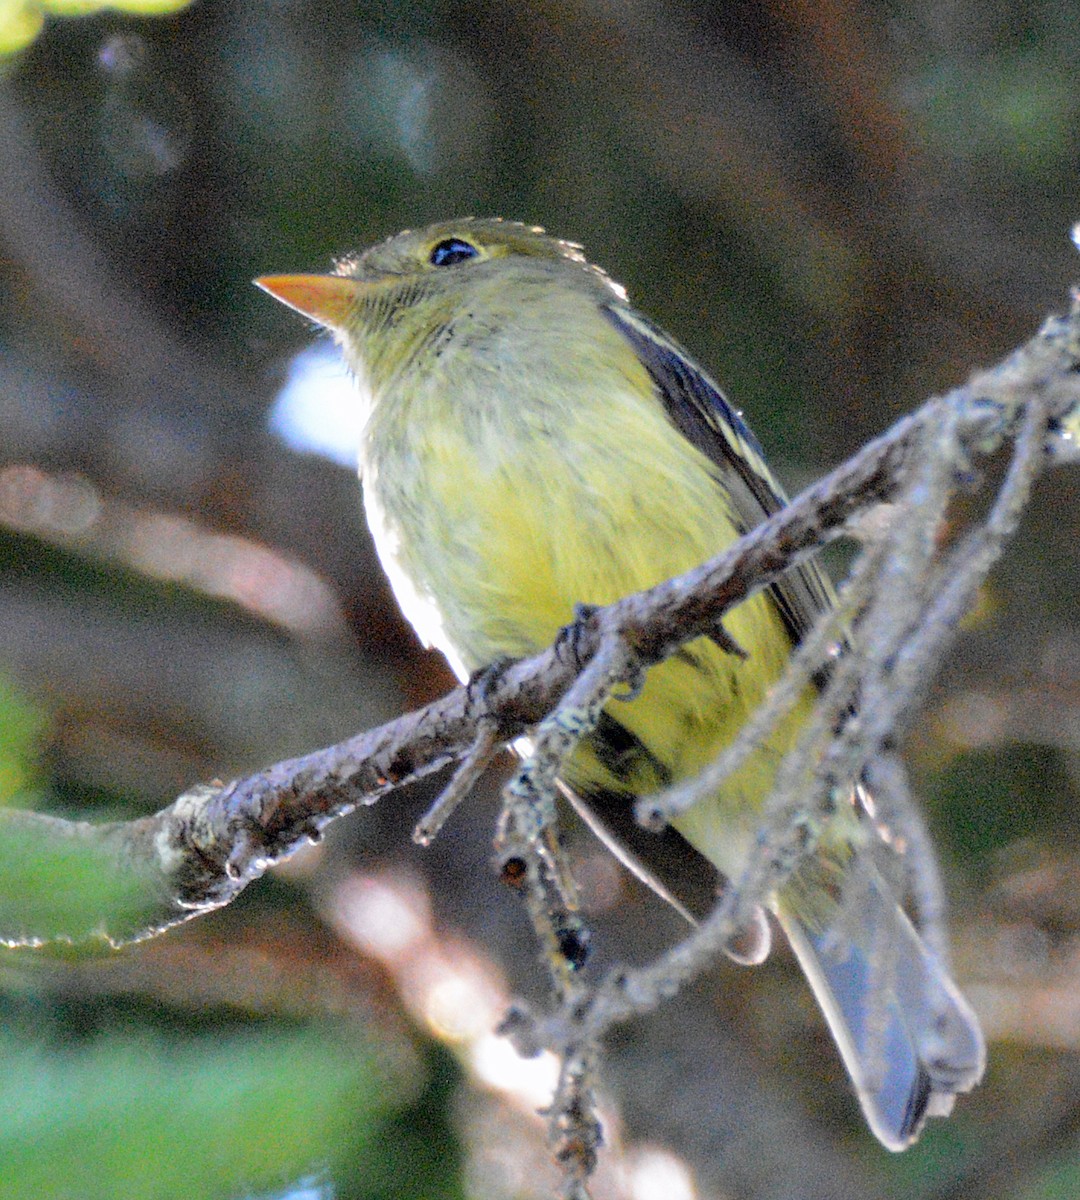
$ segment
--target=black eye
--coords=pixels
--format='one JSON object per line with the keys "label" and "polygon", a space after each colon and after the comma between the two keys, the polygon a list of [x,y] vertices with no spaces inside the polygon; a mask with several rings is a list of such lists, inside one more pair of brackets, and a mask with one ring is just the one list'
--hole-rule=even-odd
{"label": "black eye", "polygon": [[440,242],[434,246],[430,254],[430,262],[437,267],[451,266],[461,262],[478,256],[479,252],[476,247],[460,239],[451,238]]}

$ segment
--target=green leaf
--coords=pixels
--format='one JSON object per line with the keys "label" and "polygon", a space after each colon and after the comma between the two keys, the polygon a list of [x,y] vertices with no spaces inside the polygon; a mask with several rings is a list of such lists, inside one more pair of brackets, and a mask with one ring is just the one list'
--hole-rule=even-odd
{"label": "green leaf", "polygon": [[0,810],[0,942],[10,945],[33,945],[56,940],[73,943],[109,938],[118,940],[149,924],[160,900],[150,879],[132,863],[118,861],[117,854],[89,837],[70,836],[47,816]]}
{"label": "green leaf", "polygon": [[341,1147],[374,1137],[381,1116],[411,1100],[416,1082],[399,1066],[396,1076],[361,1043],[308,1031],[284,1033],[269,1027],[264,1031],[180,1042],[107,1038],[57,1053],[0,1041],[0,1200],[116,1200],[216,1200],[281,1186],[331,1163]]}

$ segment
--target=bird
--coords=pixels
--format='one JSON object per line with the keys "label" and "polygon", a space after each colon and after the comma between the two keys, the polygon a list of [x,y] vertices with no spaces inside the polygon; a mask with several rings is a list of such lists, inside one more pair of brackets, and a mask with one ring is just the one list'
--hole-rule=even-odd
{"label": "bird", "polygon": [[[495,218],[466,218],[406,231],[337,261],[332,273],[264,275],[255,284],[333,334],[356,380],[364,425],[358,453],[365,512],[380,560],[401,609],[425,645],[437,648],[463,682],[499,662],[537,653],[553,642],[581,606],[605,605],[711,559],[787,502],[750,427],[710,376],[674,339],[630,303],[625,290],[572,243],[531,225]],[[698,774],[736,736],[780,676],[794,648],[834,599],[821,567],[808,562],[725,614],[725,638],[698,637],[653,669],[631,699],[613,699],[563,767],[561,784],[583,818],[628,865],[692,921],[708,913],[722,879],[737,878],[751,849],[779,761],[793,746],[816,700],[812,685],[723,785],[656,834],[638,827],[632,812],[636,799]],[[824,1013],[871,1131],[891,1151],[914,1143],[928,1116],[944,1116],[984,1073],[986,1049],[978,1021],[938,955],[930,951],[875,862],[883,847],[861,782],[836,809],[814,851],[768,901]],[[765,921],[731,955],[753,963],[768,954],[770,937]]]}

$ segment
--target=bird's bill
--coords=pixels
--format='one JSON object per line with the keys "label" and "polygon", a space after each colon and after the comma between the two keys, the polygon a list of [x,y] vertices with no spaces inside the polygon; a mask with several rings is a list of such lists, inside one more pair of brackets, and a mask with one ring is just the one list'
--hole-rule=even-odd
{"label": "bird's bill", "polygon": [[327,328],[340,330],[345,327],[349,313],[354,309],[359,295],[365,285],[354,279],[331,275],[297,274],[259,277],[253,281],[256,285],[286,305]]}

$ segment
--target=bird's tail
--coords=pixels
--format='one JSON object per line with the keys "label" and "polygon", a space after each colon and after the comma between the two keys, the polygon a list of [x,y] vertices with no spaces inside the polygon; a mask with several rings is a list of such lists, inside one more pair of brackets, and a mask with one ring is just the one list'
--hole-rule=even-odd
{"label": "bird's tail", "polygon": [[776,906],[777,915],[825,1016],[872,1130],[888,1149],[900,1151],[915,1141],[926,1117],[948,1115],[956,1094],[971,1089],[982,1076],[987,1052],[976,1017],[936,956],[928,949],[866,853],[854,855],[845,872],[856,871],[858,896],[846,895],[839,905],[831,904],[832,916],[827,925],[806,901],[807,881],[796,878],[785,888]]}

